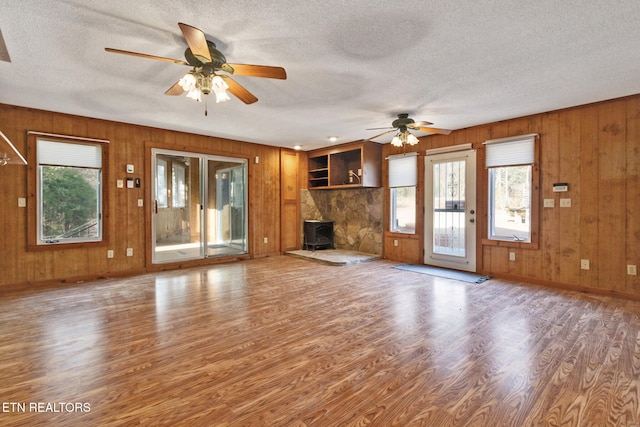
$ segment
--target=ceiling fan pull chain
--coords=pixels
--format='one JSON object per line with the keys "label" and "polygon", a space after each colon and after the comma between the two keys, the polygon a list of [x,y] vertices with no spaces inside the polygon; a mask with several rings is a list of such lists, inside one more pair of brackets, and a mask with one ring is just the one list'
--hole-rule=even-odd
{"label": "ceiling fan pull chain", "polygon": [[208,102],[206,98],[205,101],[205,116],[208,116],[208,106],[207,102]]}

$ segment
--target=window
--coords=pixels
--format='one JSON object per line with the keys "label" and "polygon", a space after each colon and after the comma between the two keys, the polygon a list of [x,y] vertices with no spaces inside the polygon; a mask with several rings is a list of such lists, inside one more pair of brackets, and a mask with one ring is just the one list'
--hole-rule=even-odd
{"label": "window", "polygon": [[416,194],[417,172],[417,153],[412,153],[405,155],[392,156],[388,157],[389,163],[390,210],[390,231],[404,233],[415,233],[416,219]]}
{"label": "window", "polygon": [[186,191],[185,172],[185,168],[183,165],[174,163],[172,166],[172,208],[184,208],[186,205]]}
{"label": "window", "polygon": [[535,161],[535,135],[525,135],[525,136],[486,141],[486,166],[488,170],[489,221],[488,228],[489,239],[530,243],[532,239],[533,219],[532,211],[533,199],[533,168]]}
{"label": "window", "polygon": [[167,161],[162,159],[158,159],[157,162],[156,196],[157,204],[158,208],[168,208],[168,188]]}
{"label": "window", "polygon": [[35,236],[30,238],[31,242],[42,246],[71,243],[101,242],[103,238],[103,164],[106,141],[96,142],[81,140],[65,140],[38,134],[34,140],[36,169],[35,186],[35,220],[30,222],[30,226],[35,224]]}

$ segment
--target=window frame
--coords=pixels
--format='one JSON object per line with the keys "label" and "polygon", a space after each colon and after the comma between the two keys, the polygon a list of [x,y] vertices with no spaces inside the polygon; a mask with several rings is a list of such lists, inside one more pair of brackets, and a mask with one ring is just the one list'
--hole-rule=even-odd
{"label": "window frame", "polygon": [[[530,134],[487,141],[484,144],[483,156],[485,160],[485,166],[484,171],[486,187],[486,195],[485,199],[487,204],[484,218],[486,222],[483,232],[482,244],[490,246],[499,246],[530,249],[539,249],[540,209],[540,159],[539,152],[540,136],[537,134]],[[486,165],[486,146],[488,143],[501,142],[507,142],[521,140],[529,137],[533,137],[533,163],[530,164],[531,168],[530,221],[530,241],[506,240],[492,238],[489,234],[490,223],[491,197],[492,193],[491,180],[489,169]],[[509,166],[522,166],[522,164],[514,165]]]}
{"label": "window frame", "polygon": [[[27,205],[27,251],[62,250],[76,248],[107,246],[109,242],[108,214],[109,210],[109,141],[107,140],[29,131],[27,135],[27,154],[28,162],[27,185],[28,192]],[[40,189],[40,166],[38,162],[37,147],[39,138],[54,142],[96,146],[100,147],[102,156],[101,165],[101,199],[100,203],[101,211],[101,239],[88,241],[68,241],[57,243],[40,243],[39,238],[39,229],[41,221],[38,193]]]}

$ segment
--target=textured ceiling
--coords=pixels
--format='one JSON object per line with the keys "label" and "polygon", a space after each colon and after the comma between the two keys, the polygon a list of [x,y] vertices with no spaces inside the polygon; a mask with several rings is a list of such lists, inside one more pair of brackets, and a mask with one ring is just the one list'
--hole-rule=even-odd
{"label": "textured ceiling", "polygon": [[[454,129],[640,93],[640,4],[639,0],[599,1],[548,0],[528,1],[374,0],[364,1],[320,0],[233,1],[103,0],[0,0],[0,29],[11,62],[0,61],[0,103],[15,105],[285,147],[301,144],[305,150],[329,145],[328,136],[338,136],[337,143],[366,139],[380,132],[364,129],[389,125],[397,113],[408,112],[416,120],[428,120],[438,127]],[[164,92],[190,68],[185,66],[105,52],[105,46],[183,60],[186,45],[178,26],[181,21],[201,29],[230,62],[280,66],[287,70],[287,81],[237,76],[236,80],[260,99],[250,106],[235,99],[223,104],[208,103],[208,116],[204,115],[205,105],[183,97],[164,96]],[[376,141],[389,142],[392,134]]]}

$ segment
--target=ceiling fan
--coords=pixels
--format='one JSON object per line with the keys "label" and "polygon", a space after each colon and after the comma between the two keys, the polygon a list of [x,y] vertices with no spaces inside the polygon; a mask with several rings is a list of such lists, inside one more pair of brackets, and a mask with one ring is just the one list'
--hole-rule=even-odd
{"label": "ceiling fan", "polygon": [[440,134],[447,135],[451,133],[451,130],[438,128],[429,127],[427,126],[434,124],[426,121],[419,121],[417,122],[410,118],[408,113],[402,113],[397,115],[398,118],[392,122],[391,127],[373,128],[365,129],[368,130],[373,130],[388,129],[384,132],[367,139],[369,141],[392,132],[396,132],[396,134],[392,140],[391,143],[396,146],[401,146],[406,144],[410,145],[414,145],[418,143],[418,139],[408,131],[410,129],[421,132],[425,132],[435,134]]}
{"label": "ceiling fan", "polygon": [[178,96],[187,91],[187,96],[200,102],[202,95],[209,95],[213,90],[216,95],[216,102],[223,102],[230,99],[226,93],[226,89],[243,102],[249,104],[256,102],[258,98],[234,80],[229,74],[237,75],[278,79],[286,79],[286,72],[284,68],[271,66],[243,64],[227,63],[225,56],[217,49],[214,43],[206,39],[205,34],[199,29],[183,23],[178,23],[188,47],[184,52],[185,60],[175,59],[111,48],[104,48],[108,52],[123,54],[168,62],[193,67],[188,73],[165,92],[166,95]]}

